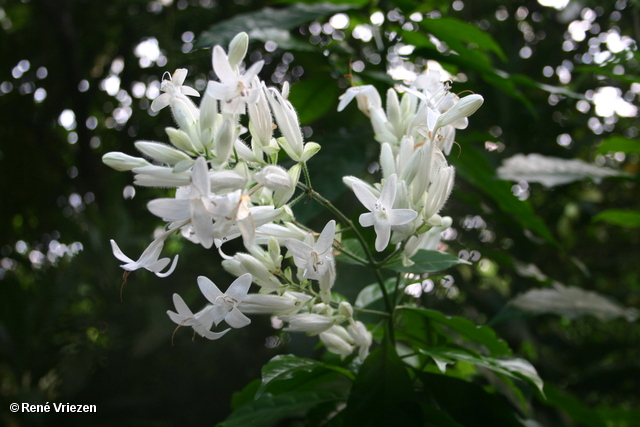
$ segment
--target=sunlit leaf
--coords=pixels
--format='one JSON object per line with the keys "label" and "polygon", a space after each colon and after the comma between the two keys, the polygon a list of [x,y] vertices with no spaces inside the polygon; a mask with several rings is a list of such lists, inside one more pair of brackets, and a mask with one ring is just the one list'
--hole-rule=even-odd
{"label": "sunlit leaf", "polygon": [[598,148],[597,153],[602,154],[606,154],[610,152],[622,152],[627,154],[634,153],[640,153],[640,141],[619,136],[611,136],[611,137],[604,139],[601,144]]}
{"label": "sunlit leaf", "polygon": [[[262,369],[262,382],[256,393],[256,398],[260,397],[276,382],[289,380],[295,377],[300,381],[307,381],[310,377],[303,374],[309,374],[316,371],[314,375],[327,373],[327,371],[336,372],[351,380],[355,379],[353,374],[349,371],[334,365],[327,364],[310,359],[302,358],[291,355],[279,355],[270,360]],[[297,378],[301,376],[305,378]]]}
{"label": "sunlit leaf", "polygon": [[538,314],[550,313],[575,318],[586,315],[592,315],[603,321],[608,321],[622,316],[629,321],[634,321],[640,317],[640,311],[632,308],[625,308],[596,292],[573,287],[568,287],[556,282],[553,288],[541,289],[534,289],[520,295],[509,302],[511,306],[523,311]]}
{"label": "sunlit leaf", "polygon": [[217,44],[225,47],[233,37],[240,32],[246,32],[251,36],[252,30],[256,29],[264,33],[268,29],[291,30],[305,23],[355,7],[353,4],[336,4],[324,3],[296,4],[279,9],[268,7],[252,12],[237,15],[227,20],[214,24],[201,34],[195,44],[195,48],[209,47]]}
{"label": "sunlit leaf", "polygon": [[469,264],[469,262],[461,259],[454,255],[433,250],[420,250],[411,258],[414,264],[410,266],[404,266],[399,259],[385,266],[385,268],[400,272],[419,274],[428,273],[439,272],[456,265],[461,264]]}
{"label": "sunlit leaf", "polygon": [[610,209],[601,212],[592,218],[594,222],[601,221],[616,225],[632,228],[640,227],[640,212],[638,211],[614,209]]}
{"label": "sunlit leaf", "polygon": [[[470,145],[465,145],[463,153],[457,158],[452,156],[448,159],[457,167],[457,174],[495,200],[502,211],[512,216],[523,228],[527,229],[543,238],[550,243],[555,243],[555,239],[543,221],[536,215],[528,202],[517,199],[511,191],[511,184],[495,179],[493,167],[489,164],[485,156],[477,149]],[[480,134],[475,137],[480,138]]]}
{"label": "sunlit leaf", "polygon": [[[364,308],[382,299],[383,295],[382,291],[378,283],[374,283],[363,288],[358,295],[355,302],[355,307]],[[388,294],[390,295],[394,292],[396,284],[396,278],[391,278],[384,281],[384,284]],[[404,288],[404,284],[400,283],[398,290],[398,292],[402,292]]]}
{"label": "sunlit leaf", "polygon": [[504,160],[502,165],[496,170],[497,176],[501,179],[517,182],[523,181],[540,183],[547,187],[552,187],[590,178],[598,184],[605,177],[626,175],[623,172],[587,163],[579,159],[565,159],[535,154],[517,154]]}
{"label": "sunlit leaf", "polygon": [[495,53],[501,60],[506,61],[507,59],[499,44],[495,41],[491,35],[472,24],[467,23],[455,18],[445,17],[436,19],[423,19],[419,24],[424,30],[432,34],[440,40],[445,42],[454,50],[459,53],[475,49],[478,49]]}
{"label": "sunlit leaf", "polygon": [[536,370],[528,361],[519,358],[501,359],[482,355],[472,350],[455,346],[448,346],[446,347],[431,347],[420,349],[421,352],[430,356],[444,374],[446,365],[455,363],[457,361],[463,361],[475,365],[484,367],[498,373],[506,375],[515,378],[523,379],[531,383],[543,394],[543,382]]}

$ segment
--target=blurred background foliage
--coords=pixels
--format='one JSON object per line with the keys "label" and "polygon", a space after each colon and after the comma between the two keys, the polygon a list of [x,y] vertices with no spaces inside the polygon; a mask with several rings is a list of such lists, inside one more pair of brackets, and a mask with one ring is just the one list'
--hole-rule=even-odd
{"label": "blurred background foliage", "polygon": [[[314,340],[274,332],[268,319],[254,319],[254,327],[235,331],[222,341],[206,342],[180,330],[172,337],[173,325],[165,314],[176,291],[190,303],[203,303],[194,281],[201,274],[225,284],[233,280],[219,268],[219,255],[175,238],[166,245],[169,252],[181,254],[176,272],[165,280],[139,271],[124,279],[108,243],[113,237],[127,254],[140,254],[161,222],[146,211],[146,202],[164,190],[132,188],[132,177],[103,166],[100,156],[111,150],[135,155],[134,140],[167,141],[163,130],[173,122],[166,110],[153,117],[148,106],[158,94],[162,75],[184,66],[190,70],[187,83],[201,92],[212,77],[210,45],[225,44],[240,30],[251,36],[249,59],[266,61],[261,77],[275,85],[292,82],[291,100],[298,110],[306,137],[324,147],[310,163],[314,188],[355,217],[359,213],[355,200],[341,183],[341,175],[369,176],[376,173],[378,149],[367,119],[353,106],[337,115],[337,98],[351,84],[375,84],[383,94],[393,81],[410,79],[436,59],[453,77],[453,91],[481,93],[486,102],[459,134],[450,159],[459,169],[454,193],[443,213],[455,219],[445,237],[446,250],[470,261],[439,276],[418,278],[407,290],[426,307],[491,325],[519,355],[532,361],[545,383],[546,398],[531,399],[530,417],[543,426],[640,426],[640,330],[635,309],[640,307],[640,202],[637,173],[640,157],[637,110],[640,83],[636,41],[640,36],[639,2],[580,0],[553,1],[335,0],[330,2],[178,0],[0,0],[0,183],[0,404],[3,423],[10,425],[191,425],[219,423],[231,412],[231,395],[259,376],[262,365],[276,354],[315,355]],[[521,152],[580,160],[626,172],[626,176],[596,180],[584,179],[548,188],[534,182],[498,180],[495,171],[503,160]],[[97,404],[98,414],[11,414],[9,402],[47,403]],[[562,285],[600,294],[577,293],[560,308],[538,301],[527,310],[513,300],[527,291],[545,289],[557,303]],[[322,209],[313,202],[295,207],[298,218],[313,226]],[[338,293],[358,294],[346,286],[354,270],[339,269]],[[591,305],[579,303],[587,294],[596,299]]]}

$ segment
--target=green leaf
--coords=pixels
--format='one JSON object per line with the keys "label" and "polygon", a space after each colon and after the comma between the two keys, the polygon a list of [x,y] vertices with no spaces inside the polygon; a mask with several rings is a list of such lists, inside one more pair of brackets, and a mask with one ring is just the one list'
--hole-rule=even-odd
{"label": "green leaf", "polygon": [[405,366],[398,356],[392,343],[385,337],[381,345],[370,354],[360,368],[347,403],[345,418],[345,425],[354,426],[383,426],[387,425],[408,426],[422,426],[420,407],[417,402],[412,383]]}
{"label": "green leaf", "polygon": [[[557,245],[555,238],[542,220],[536,215],[528,202],[517,199],[512,193],[510,183],[495,179],[494,170],[481,151],[469,144],[465,144],[462,154],[457,158],[452,156],[448,159],[457,167],[457,174],[468,182],[481,190],[495,201],[500,209],[514,218],[523,228],[527,229],[543,238],[551,244]],[[479,139],[481,135],[469,135],[465,140]]]}
{"label": "green leaf", "polygon": [[293,389],[298,385],[325,374],[335,372],[339,373],[350,380],[354,379],[353,374],[349,371],[338,366],[328,364],[309,359],[302,358],[292,355],[278,355],[269,361],[262,369],[262,382],[256,393],[256,398],[259,398],[272,388],[275,383],[293,379],[297,380],[293,384],[289,384],[289,388]]}
{"label": "green leaf", "polygon": [[427,425],[434,427],[464,427],[453,419],[450,415],[443,411],[434,407],[429,404],[425,402],[421,402],[423,413],[422,411],[423,417]]}
{"label": "green leaf", "polygon": [[421,352],[430,356],[437,362],[441,371],[444,372],[441,366],[444,364],[451,364],[457,361],[463,361],[478,366],[482,366],[495,372],[515,378],[523,379],[533,384],[543,395],[543,382],[534,367],[526,360],[518,358],[504,359],[498,359],[488,356],[484,356],[472,350],[456,346],[448,346],[444,347],[432,347],[420,349]]}
{"label": "green leaf", "polygon": [[222,427],[267,427],[276,425],[280,422],[287,419],[304,417],[307,412],[318,405],[329,402],[339,402],[347,397],[343,394],[335,391],[319,390],[313,391],[294,391],[276,395],[264,395],[258,399],[243,405],[236,410],[224,421],[219,425]]}
{"label": "green leaf", "polygon": [[349,238],[343,240],[340,245],[340,248],[345,250],[339,253],[336,258],[337,261],[342,263],[356,265],[364,265],[356,260],[349,256],[344,254],[344,251],[348,251],[349,253],[354,255],[363,260],[366,260],[366,254],[360,243],[357,239],[353,238]]}
{"label": "green leaf", "polygon": [[592,222],[603,221],[612,224],[631,228],[640,227],[640,212],[638,211],[615,209],[610,209],[601,212],[593,217]]}
{"label": "green leaf", "polygon": [[291,30],[305,23],[355,7],[358,5],[323,3],[309,4],[294,4],[290,6],[278,9],[266,7],[257,11],[237,15],[230,19],[215,24],[201,34],[195,44],[196,48],[210,47],[217,44],[225,47],[235,35],[243,31],[248,33],[250,38],[253,37],[252,32],[256,29],[256,35],[263,33],[268,29]]}
{"label": "green leaf", "polygon": [[261,384],[261,379],[256,379],[252,381],[239,392],[234,393],[232,397],[231,404],[232,409],[236,409],[241,406],[254,400],[257,392]]}
{"label": "green leaf", "polygon": [[442,271],[459,264],[469,264],[469,262],[461,259],[454,255],[433,250],[423,250],[421,249],[411,258],[414,264],[410,266],[404,266],[401,260],[397,259],[384,267],[399,272],[411,273],[418,274],[438,272]]}
{"label": "green leaf", "polygon": [[431,373],[421,372],[417,374],[423,383],[424,390],[429,392],[431,397],[438,405],[441,410],[445,411],[456,421],[466,427],[484,427],[489,426],[512,427],[521,427],[525,425],[519,421],[512,407],[499,396],[487,392],[480,386],[457,378]]}
{"label": "green leaf", "polygon": [[400,307],[404,322],[406,324],[418,323],[414,317],[420,317],[437,323],[445,326],[457,332],[462,336],[477,343],[484,345],[492,356],[501,356],[510,355],[511,351],[507,343],[498,337],[493,329],[487,326],[479,326],[469,320],[459,317],[452,317],[446,316],[439,311],[420,308],[406,307]]}
{"label": "green leaf", "polygon": [[[364,308],[382,299],[384,297],[379,283],[373,283],[362,289],[358,295],[355,302],[355,307]],[[389,278],[383,282],[388,294],[391,296],[395,290],[396,278]],[[398,292],[401,292],[404,288],[404,284],[401,280],[401,284],[398,288]]]}
{"label": "green leaf", "polygon": [[640,153],[640,141],[627,138],[620,136],[612,136],[603,140],[597,151],[598,154],[606,154],[610,152],[623,152],[628,154],[631,153]]}
{"label": "green leaf", "polygon": [[533,289],[518,296],[509,302],[509,306],[514,307],[524,312],[537,314],[550,313],[575,318],[586,315],[593,315],[601,321],[609,321],[621,316],[631,323],[640,317],[640,311],[634,308],[626,308],[596,292],[573,287],[565,286],[559,283],[555,283],[553,288]]}
{"label": "green leaf", "polygon": [[440,40],[445,42],[454,50],[460,54],[475,48],[485,51],[489,51],[494,53],[505,63],[507,59],[499,44],[494,40],[492,36],[474,25],[462,21],[455,18],[444,17],[436,19],[423,19],[419,25],[426,31],[432,34]]}
{"label": "green leaf", "polygon": [[292,86],[290,91],[289,100],[296,109],[301,124],[308,124],[323,116],[325,113],[333,108],[338,97],[339,91],[335,80],[328,75],[316,76],[302,81]]}

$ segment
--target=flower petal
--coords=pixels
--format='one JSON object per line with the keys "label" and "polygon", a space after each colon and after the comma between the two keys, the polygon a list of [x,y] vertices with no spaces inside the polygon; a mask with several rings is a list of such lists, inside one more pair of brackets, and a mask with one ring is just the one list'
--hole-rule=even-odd
{"label": "flower petal", "polygon": [[232,84],[235,86],[236,82],[238,78],[235,72],[234,72],[222,47],[216,45],[213,50],[212,62],[213,68],[216,74],[220,80],[223,84],[228,85]]}
{"label": "flower petal", "polygon": [[210,303],[215,304],[217,298],[223,296],[223,294],[217,286],[208,278],[204,276],[200,276],[196,279],[201,292]]}
{"label": "flower petal", "polygon": [[378,200],[367,188],[358,182],[353,182],[352,189],[359,200],[364,206],[364,207],[370,211],[374,211]]}
{"label": "flower petal", "polygon": [[391,210],[392,207],[395,200],[396,195],[397,175],[392,173],[387,179],[382,189],[380,198],[379,200],[381,205],[387,208],[387,210]]}
{"label": "flower petal", "polygon": [[110,240],[110,241],[112,249],[113,255],[119,260],[123,262],[129,263],[133,263],[136,261],[134,261],[128,257],[121,251],[119,247],[113,239]]}
{"label": "flower petal", "polygon": [[323,254],[329,250],[332,246],[335,235],[335,230],[336,224],[335,220],[331,220],[326,224],[317,241],[314,247],[315,251],[319,254]]}
{"label": "flower petal", "polygon": [[307,244],[301,241],[294,239],[285,239],[285,245],[294,257],[297,258],[307,259],[313,250],[313,248]]}
{"label": "flower petal", "polygon": [[373,213],[369,212],[370,213],[365,213],[360,215],[359,220],[360,225],[363,227],[369,227],[374,225],[375,223],[375,216]]}
{"label": "flower petal", "polygon": [[148,210],[153,214],[168,221],[175,221],[187,219],[190,217],[190,199],[179,199],[163,198],[159,199],[151,200],[147,205]]}
{"label": "flower petal", "polygon": [[390,238],[390,232],[391,228],[389,224],[385,223],[384,224],[376,223],[374,227],[377,237],[376,236],[375,247],[376,251],[381,252],[386,248],[389,242]]}
{"label": "flower petal", "polygon": [[250,286],[252,282],[252,277],[250,273],[245,273],[236,279],[229,287],[226,292],[226,295],[234,299],[239,303],[245,298],[249,290]]}
{"label": "flower petal", "polygon": [[387,217],[388,221],[391,226],[394,226],[406,224],[412,221],[417,217],[418,213],[411,209],[393,209],[387,212]]}
{"label": "flower petal", "polygon": [[238,309],[234,307],[225,317],[227,324],[233,328],[241,328],[251,323],[251,320],[246,316]]}

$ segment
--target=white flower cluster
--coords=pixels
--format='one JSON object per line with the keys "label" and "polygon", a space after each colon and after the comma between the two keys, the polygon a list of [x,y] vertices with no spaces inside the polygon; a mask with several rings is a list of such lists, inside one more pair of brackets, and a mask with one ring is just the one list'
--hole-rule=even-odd
{"label": "white flower cluster", "polygon": [[349,88],[341,98],[338,110],[343,110],[355,97],[359,109],[370,118],[376,139],[381,143],[380,163],[384,181],[371,185],[353,176],[345,176],[343,180],[354,192],[357,197],[369,212],[360,216],[360,224],[364,227],[373,226],[377,236],[375,246],[377,251],[384,251],[390,243],[403,248],[403,261],[407,266],[412,264],[411,258],[420,249],[435,249],[441,232],[452,224],[451,217],[441,217],[438,213],[452,192],[454,178],[454,168],[448,165],[445,155],[450,153],[454,141],[456,129],[465,129],[468,124],[468,116],[474,113],[483,103],[482,96],[474,94],[460,98],[450,91],[449,83],[440,81],[440,72],[431,70],[417,77],[410,87],[400,87],[404,93],[400,99],[396,90],[391,87],[387,92],[386,110],[382,108],[381,98],[375,87],[368,85]]}
{"label": "white flower cluster", "polygon": [[[159,258],[166,239],[175,233],[206,248],[216,247],[223,258],[222,266],[237,278],[224,293],[208,278],[201,276],[197,281],[201,291],[210,304],[194,314],[177,293],[173,296],[176,312],[168,311],[169,318],[180,326],[191,326],[197,334],[212,340],[220,338],[232,328],[241,328],[251,323],[248,314],[274,315],[287,324],[284,330],[318,335],[329,351],[344,356],[357,352],[360,361],[367,356],[373,337],[364,324],[354,319],[352,306],[347,302],[333,302],[331,290],[336,280],[335,252],[337,223],[331,219],[319,235],[302,229],[295,222],[289,205],[305,163],[321,148],[317,143],[304,142],[296,112],[288,100],[288,84],[284,84],[281,92],[264,84],[257,76],[263,65],[261,60],[243,71],[243,63],[248,47],[248,36],[242,32],[232,40],[227,54],[220,45],[213,48],[213,68],[219,80],[209,82],[198,108],[190,98],[201,94],[184,84],[188,70],[179,69],[162,83],[162,94],[150,105],[154,112],[169,106],[178,127],[165,129],[171,145],[149,141],[138,141],[135,145],[145,158],[113,152],[103,156],[103,162],[115,169],[133,171],[136,185],[175,188],[175,197],[151,200],[147,206],[150,212],[166,221],[166,230],[155,239],[136,261],[127,257],[112,239],[112,250],[127,272],[145,268],[164,278],[175,270],[178,259]],[[377,138],[382,144],[380,160],[384,181],[373,186],[355,177],[343,178],[369,212],[359,216],[362,227],[374,226],[376,233],[375,250],[384,251],[390,243],[402,249],[405,263],[421,248],[434,249],[442,231],[451,224],[451,219],[437,215],[452,190],[454,173],[442,151],[449,153],[456,128],[464,128],[470,115],[481,105],[482,97],[473,94],[460,99],[432,72],[418,78],[400,99],[393,88],[387,93],[387,111],[382,109],[380,95],[371,85],[349,89],[341,99],[339,110],[355,97],[360,107],[371,119]],[[246,251],[228,255],[221,250],[224,242],[241,237]],[[288,171],[277,164],[281,149],[296,163]],[[248,115],[248,130],[240,124],[243,115]],[[215,330],[224,321],[230,328]],[[249,293],[252,283],[259,289],[256,293]],[[292,266],[283,262],[290,257]],[[281,136],[273,136],[276,127]]]}
{"label": "white flower cluster", "polygon": [[[184,85],[188,70],[180,69],[163,81],[160,96],[150,105],[154,112],[169,106],[178,127],[165,129],[171,145],[149,141],[138,141],[135,145],[145,158],[112,152],[103,156],[104,163],[119,171],[132,170],[137,186],[176,188],[175,197],[152,200],[148,204],[149,211],[167,222],[166,231],[157,237],[136,261],[127,257],[112,239],[111,244],[115,256],[124,263],[121,267],[127,271],[146,269],[166,278],[175,269],[178,259],[159,258],[165,242],[171,234],[176,233],[206,248],[217,247],[223,259],[222,266],[237,278],[224,293],[210,280],[202,276],[197,279],[200,290],[210,304],[194,314],[177,293],[173,296],[176,312],[168,311],[169,318],[181,326],[190,326],[200,335],[212,340],[220,338],[232,328],[241,328],[251,323],[246,314],[273,314],[289,325],[284,330],[318,334],[329,350],[344,356],[359,347],[358,357],[365,359],[371,342],[371,334],[362,323],[353,319],[353,310],[348,303],[331,303],[331,292],[336,276],[333,248],[336,229],[336,222],[331,220],[317,238],[294,224],[291,210],[287,204],[294,195],[303,164],[321,148],[318,144],[304,141],[296,112],[287,99],[289,88],[285,82],[281,91],[265,85],[257,76],[263,65],[261,60],[243,72],[242,64],[248,48],[248,36],[242,32],[230,42],[228,55],[220,45],[213,48],[213,68],[220,81],[210,81],[198,108],[189,97],[201,96],[195,89]],[[222,250],[222,244],[240,236],[247,251],[228,256]],[[277,164],[280,149],[297,163],[287,170]],[[282,246],[297,269],[283,267]],[[248,129],[242,127],[239,120],[248,112]],[[231,328],[213,331],[223,321]],[[257,293],[249,293],[252,282],[260,289]],[[277,127],[281,136],[273,136]],[[348,322],[348,329],[339,325]]]}

